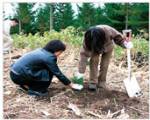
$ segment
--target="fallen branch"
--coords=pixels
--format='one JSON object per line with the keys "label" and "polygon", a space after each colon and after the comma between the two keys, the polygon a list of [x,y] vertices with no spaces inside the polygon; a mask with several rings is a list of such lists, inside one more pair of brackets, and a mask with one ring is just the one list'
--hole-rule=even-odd
{"label": "fallen branch", "polygon": [[89,114],[96,117],[101,118],[102,118],[100,115],[95,113],[91,111],[87,111],[87,114]]}
{"label": "fallen branch", "polygon": [[122,83],[124,81],[120,80],[122,81],[113,81],[110,83]]}
{"label": "fallen branch", "polygon": [[119,106],[118,105],[115,98],[113,99],[115,106]]}
{"label": "fallen branch", "polygon": [[149,112],[146,112],[142,110],[132,107],[128,106],[126,106],[126,107],[139,112],[141,113],[150,114]]}
{"label": "fallen branch", "polygon": [[81,111],[80,110],[75,104],[69,103],[68,108],[72,110],[77,116],[81,116]]}
{"label": "fallen branch", "polygon": [[67,89],[66,91],[59,93],[56,95],[52,97],[50,97],[51,101],[51,104],[53,99],[58,97],[70,91],[71,91],[71,89]]}
{"label": "fallen branch", "polygon": [[119,110],[113,113],[112,112],[111,114],[109,109],[107,116],[107,118],[113,118],[119,116],[121,114],[121,110]]}
{"label": "fallen branch", "polygon": [[110,110],[108,111],[107,118],[113,118],[124,119],[128,119],[129,117],[129,116],[126,112],[125,114],[125,109],[124,108],[122,109],[117,111],[113,113],[110,113]]}

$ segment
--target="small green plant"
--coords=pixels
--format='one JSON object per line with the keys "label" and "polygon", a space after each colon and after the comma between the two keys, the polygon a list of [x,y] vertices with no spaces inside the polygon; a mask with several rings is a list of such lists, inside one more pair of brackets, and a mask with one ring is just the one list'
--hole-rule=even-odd
{"label": "small green plant", "polygon": [[78,79],[77,77],[73,77],[72,80],[72,82],[78,84],[83,85],[83,78]]}

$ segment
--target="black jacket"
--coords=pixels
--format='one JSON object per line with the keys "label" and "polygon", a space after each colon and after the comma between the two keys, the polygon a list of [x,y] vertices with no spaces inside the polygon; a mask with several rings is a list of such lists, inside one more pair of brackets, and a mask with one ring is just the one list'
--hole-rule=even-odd
{"label": "black jacket", "polygon": [[21,76],[26,79],[31,80],[48,81],[51,79],[54,74],[62,83],[66,85],[70,84],[70,80],[65,76],[63,74],[60,70],[58,66],[57,65],[57,59],[55,55],[41,48],[39,49],[37,49],[26,54],[16,61],[16,63],[12,65],[11,70],[17,74],[17,75]]}

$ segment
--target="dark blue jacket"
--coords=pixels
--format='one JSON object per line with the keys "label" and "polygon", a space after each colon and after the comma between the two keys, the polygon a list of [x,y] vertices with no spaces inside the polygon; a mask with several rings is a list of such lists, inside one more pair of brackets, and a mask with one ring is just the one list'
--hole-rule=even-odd
{"label": "dark blue jacket", "polygon": [[17,74],[18,75],[23,77],[21,78],[24,78],[30,80],[48,81],[52,79],[53,75],[55,75],[62,83],[66,85],[70,84],[70,80],[66,77],[64,76],[60,70],[57,65],[57,59],[55,55],[41,48],[39,49],[37,49],[26,54],[17,60],[15,64],[13,64],[12,68],[11,66],[11,70]]}

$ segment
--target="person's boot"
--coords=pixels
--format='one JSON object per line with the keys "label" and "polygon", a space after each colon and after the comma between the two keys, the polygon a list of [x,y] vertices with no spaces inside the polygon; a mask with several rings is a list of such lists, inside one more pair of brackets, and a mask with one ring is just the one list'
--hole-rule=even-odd
{"label": "person's boot", "polygon": [[106,84],[106,82],[99,82],[97,86],[98,88],[102,88],[106,90],[109,90]]}
{"label": "person's boot", "polygon": [[45,97],[43,96],[48,96],[48,90],[41,91],[37,91],[30,89],[28,91],[28,95],[34,96]]}
{"label": "person's boot", "polygon": [[29,86],[23,85],[19,85],[19,86],[18,90],[21,91],[25,92],[26,93],[27,93],[29,88],[27,87]]}
{"label": "person's boot", "polygon": [[96,83],[91,83],[93,82],[89,83],[88,88],[90,91],[96,91],[97,90],[97,86]]}

